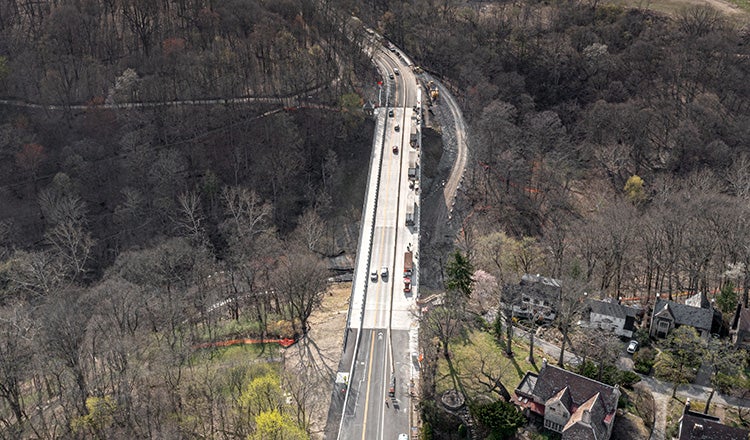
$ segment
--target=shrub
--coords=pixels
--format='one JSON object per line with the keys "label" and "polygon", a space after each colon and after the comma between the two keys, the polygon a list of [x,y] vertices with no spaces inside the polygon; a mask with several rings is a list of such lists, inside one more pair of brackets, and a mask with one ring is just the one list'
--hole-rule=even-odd
{"label": "shrub", "polygon": [[626,387],[632,389],[633,385],[638,383],[641,379],[639,375],[631,371],[620,371],[620,377],[618,382],[621,386]]}
{"label": "shrub", "polygon": [[518,428],[526,424],[527,420],[514,404],[502,401],[485,404],[471,405],[470,410],[472,415],[479,424],[488,430],[490,434],[488,438],[500,440],[510,438],[514,435]]}
{"label": "shrub", "polygon": [[639,376],[633,372],[620,370],[612,365],[605,365],[602,371],[601,379],[599,376],[599,365],[591,361],[587,361],[576,368],[577,373],[584,376],[601,382],[611,386],[618,385],[630,388],[636,383],[641,380]]}
{"label": "shrub", "polygon": [[643,348],[635,353],[633,356],[634,368],[635,371],[642,374],[649,374],[655,362],[656,355],[656,351],[651,348]]}

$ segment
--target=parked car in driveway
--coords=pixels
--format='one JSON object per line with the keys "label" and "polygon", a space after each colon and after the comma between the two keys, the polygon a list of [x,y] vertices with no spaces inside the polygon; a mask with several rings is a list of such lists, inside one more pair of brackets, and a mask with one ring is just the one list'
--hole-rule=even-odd
{"label": "parked car in driveway", "polygon": [[628,353],[633,354],[638,350],[639,346],[639,342],[635,340],[631,340],[626,350]]}

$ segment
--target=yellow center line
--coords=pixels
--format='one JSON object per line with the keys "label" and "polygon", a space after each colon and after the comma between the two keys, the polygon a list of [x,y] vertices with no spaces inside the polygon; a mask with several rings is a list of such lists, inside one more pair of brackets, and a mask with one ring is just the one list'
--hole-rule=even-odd
{"label": "yellow center line", "polygon": [[371,344],[369,356],[368,370],[367,381],[367,390],[365,398],[364,417],[363,421],[362,434],[362,440],[364,440],[366,436],[366,431],[368,408],[369,404],[370,388],[370,382],[372,374],[372,362],[375,342],[374,331],[371,331]]}
{"label": "yellow center line", "polygon": [[[366,428],[368,416],[369,399],[370,395],[373,357],[375,337],[375,328],[385,312],[385,310],[380,310],[381,295],[375,295],[375,313],[373,327],[371,334],[372,339],[368,363],[367,390],[365,398],[365,402],[362,432],[362,439],[364,440],[366,435]],[[387,161],[386,168],[386,177],[385,184],[379,194],[389,194],[389,192],[384,190],[389,182],[392,172],[392,162],[387,155],[391,153],[391,149],[386,142],[387,136],[384,140],[384,148],[382,149],[383,161]],[[378,259],[378,263],[374,268],[371,262],[370,271],[375,270],[380,272],[384,255],[383,251],[383,244],[385,240],[385,234],[386,228],[384,223],[381,226],[379,246],[380,254]],[[388,292],[387,287],[383,286],[383,281],[381,276],[381,286],[385,288],[375,290]],[[395,278],[394,274],[390,273],[388,279],[391,284]],[[378,210],[385,209],[385,203],[378,204]],[[390,118],[386,115],[386,126]],[[376,223],[378,217],[376,214]]]}

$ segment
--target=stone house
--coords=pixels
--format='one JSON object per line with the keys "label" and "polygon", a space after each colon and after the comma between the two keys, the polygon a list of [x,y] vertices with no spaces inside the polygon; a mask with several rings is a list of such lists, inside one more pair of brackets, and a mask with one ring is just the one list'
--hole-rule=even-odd
{"label": "stone house", "polygon": [[701,337],[706,338],[714,331],[718,331],[721,325],[721,314],[710,305],[702,293],[688,299],[684,305],[673,301],[657,299],[652,314],[650,326],[650,337],[666,338],[671,330],[682,325],[687,325],[695,328]]}
{"label": "stone house", "polygon": [[687,400],[679,426],[678,440],[749,440],[750,431],[741,428],[733,427],[721,424],[719,418],[698,412],[694,412],[690,410],[690,399]]}
{"label": "stone house", "polygon": [[731,323],[730,337],[734,346],[740,348],[750,349],[750,309],[744,308],[739,303]]}
{"label": "stone house", "polygon": [[554,279],[535,275],[524,274],[518,286],[514,289],[519,297],[517,303],[513,305],[512,310],[513,316],[528,319],[532,319],[542,322],[552,322],[556,316],[556,312],[555,308],[560,296],[560,282]]}
{"label": "stone house", "polygon": [[640,310],[635,308],[622,305],[611,299],[605,300],[591,300],[587,301],[588,321],[585,326],[591,328],[597,328],[614,333],[619,336],[631,338],[635,330],[636,324]]}
{"label": "stone house", "polygon": [[618,386],[613,387],[549,364],[544,360],[540,373],[527,372],[515,391],[511,400],[529,416],[543,418],[545,428],[561,434],[563,440],[606,440],[610,437],[615,419],[618,401],[621,393]]}

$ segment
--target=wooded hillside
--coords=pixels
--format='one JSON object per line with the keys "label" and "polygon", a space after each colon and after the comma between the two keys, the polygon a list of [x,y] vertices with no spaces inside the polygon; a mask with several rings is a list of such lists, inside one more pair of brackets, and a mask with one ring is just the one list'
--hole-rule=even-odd
{"label": "wooded hillside", "polygon": [[364,119],[353,78],[373,78],[372,65],[305,1],[249,1],[60,0],[54,1],[0,1],[0,99],[0,158],[0,438],[269,438],[270,432],[296,439],[309,438],[311,387],[331,378],[316,371],[291,374],[282,368],[276,348],[200,350],[204,343],[235,338],[293,338],[307,333],[309,319],[327,289],[329,273],[322,258],[349,249],[356,234],[366,175],[345,172],[367,168],[373,123]]}
{"label": "wooded hillside", "polygon": [[464,216],[465,249],[472,256],[495,232],[505,232],[531,254],[519,259],[508,249],[509,261],[526,261],[503,268],[479,266],[516,276],[524,272],[583,276],[608,296],[652,296],[654,292],[674,293],[687,290],[713,292],[730,281],[744,289],[746,303],[750,277],[750,250],[747,224],[750,129],[750,36],[745,22],[736,22],[707,7],[687,7],[673,17],[638,9],[628,10],[598,2],[425,2],[379,2],[364,4],[360,10],[419,62],[454,85],[473,128],[472,162]]}

